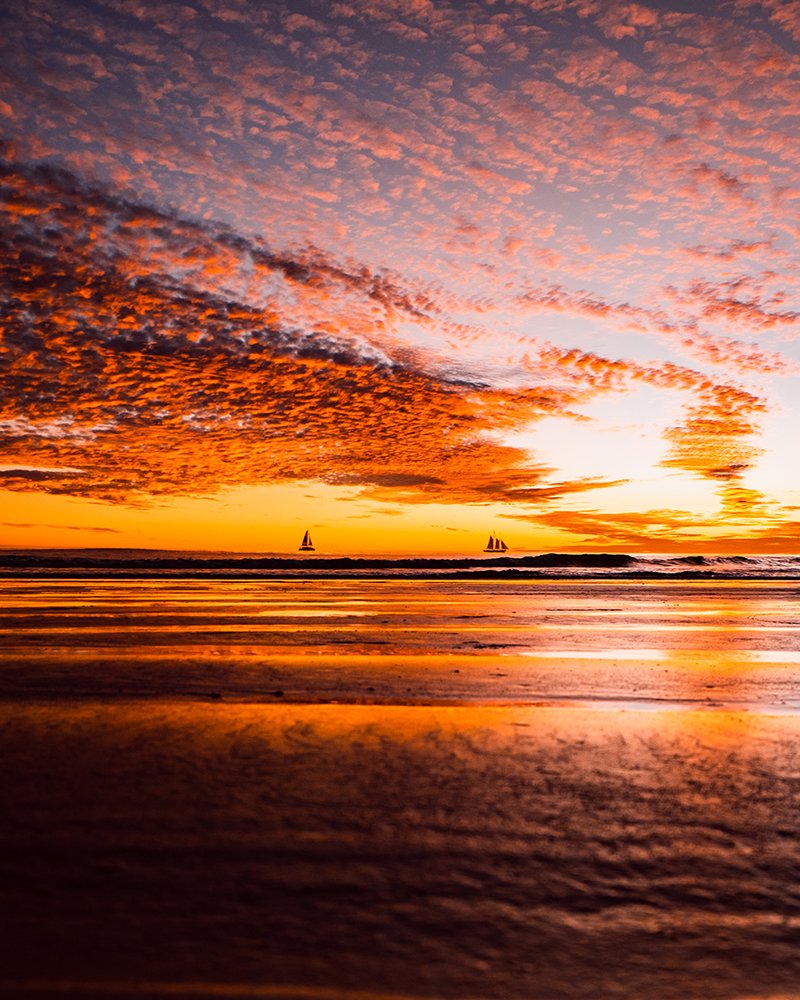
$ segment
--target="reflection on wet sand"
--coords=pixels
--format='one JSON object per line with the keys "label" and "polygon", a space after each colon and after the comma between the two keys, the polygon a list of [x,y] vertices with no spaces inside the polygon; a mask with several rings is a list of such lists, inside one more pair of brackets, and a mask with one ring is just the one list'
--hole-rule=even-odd
{"label": "reflection on wet sand", "polygon": [[[796,834],[800,794],[798,685],[782,644],[798,623],[790,589],[674,589],[665,608],[663,591],[577,588],[482,590],[503,603],[489,623],[498,637],[523,634],[526,645],[486,649],[459,645],[458,616],[481,614],[473,584],[463,597],[436,582],[426,620],[436,637],[383,651],[363,645],[336,650],[322,618],[319,645],[234,643],[213,633],[215,616],[231,614],[231,594],[212,602],[208,583],[197,594],[212,610],[189,630],[188,646],[160,632],[143,648],[109,626],[100,645],[82,633],[82,619],[102,603],[115,614],[144,614],[147,602],[127,587],[105,591],[93,581],[61,642],[36,637],[36,625],[61,609],[59,588],[37,605],[27,592],[7,616],[0,725],[1,791],[8,819],[0,829],[0,877],[5,893],[1,992],[13,996],[248,996],[358,1000],[369,998],[601,998],[787,997],[800,981],[800,856]],[[636,612],[660,603],[659,616],[677,625],[709,610],[719,623],[714,649],[676,631],[650,633],[648,614],[631,615],[616,657],[603,633],[602,609],[623,625],[628,601]],[[383,619],[427,614],[393,583],[382,607],[370,605],[375,637]],[[568,611],[584,630],[552,646],[537,625]],[[172,616],[197,614],[195,601],[163,592]],[[267,610],[250,584],[236,591],[254,614]],[[331,590],[303,589],[304,601],[331,600]],[[278,610],[287,611],[292,588],[283,589]],[[362,586],[363,602],[376,599],[373,585]],[[341,596],[359,600],[351,581]]]}
{"label": "reflection on wet sand", "polygon": [[162,703],[65,706],[34,704],[4,712],[2,756],[17,778],[5,789],[11,820],[1,834],[3,879],[15,921],[4,933],[12,947],[4,976],[18,986],[44,967],[56,981],[193,981],[356,988],[418,996],[574,996],[576,986],[600,996],[728,996],[757,981],[766,989],[785,989],[800,976],[796,827],[798,717],[716,711],[613,712],[576,708],[212,705]]}
{"label": "reflection on wet sand", "polygon": [[795,584],[785,582],[563,581],[558,582],[353,580],[261,581],[123,581],[65,580],[36,585],[28,581],[0,582],[5,611],[0,618],[2,696],[7,697],[177,697],[313,701],[426,702],[526,702],[570,699],[717,703],[785,710],[799,705],[795,675],[800,639]]}

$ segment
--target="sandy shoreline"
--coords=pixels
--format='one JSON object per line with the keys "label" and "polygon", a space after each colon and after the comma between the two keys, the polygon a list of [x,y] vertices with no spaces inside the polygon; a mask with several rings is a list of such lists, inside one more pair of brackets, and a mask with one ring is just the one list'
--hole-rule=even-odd
{"label": "sandy shoreline", "polygon": [[667,704],[791,711],[800,706],[796,675],[800,657],[800,623],[795,585],[782,581],[704,583],[595,581],[540,583],[481,581],[225,581],[0,581],[5,607],[0,618],[0,698],[171,698],[392,704],[606,702]]}
{"label": "sandy shoreline", "polygon": [[80,705],[0,705],[0,747],[6,767],[3,791],[11,815],[0,836],[0,871],[13,921],[2,930],[10,949],[3,976],[7,986],[38,982],[39,995],[90,994],[80,984],[117,983],[99,994],[159,996],[169,994],[232,996],[321,996],[335,986],[341,996],[476,997],[739,997],[758,983],[760,995],[787,995],[800,976],[796,822],[796,764],[800,717],[721,711],[626,712],[556,707],[277,705],[86,701]]}
{"label": "sandy shoreline", "polygon": [[0,624],[0,788],[8,817],[0,830],[0,882],[4,890],[0,994],[31,997],[276,997],[288,1000],[523,1000],[790,997],[800,981],[800,852],[797,841],[800,623],[794,587],[785,583],[700,584],[421,582],[293,582],[3,581],[5,607]]}

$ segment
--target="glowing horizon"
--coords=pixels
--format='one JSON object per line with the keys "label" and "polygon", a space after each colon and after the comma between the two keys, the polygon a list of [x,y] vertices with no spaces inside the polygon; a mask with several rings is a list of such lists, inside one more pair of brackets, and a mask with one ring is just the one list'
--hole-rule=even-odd
{"label": "glowing horizon", "polygon": [[1,545],[19,547],[120,547],[293,552],[308,527],[320,553],[471,553],[494,531],[517,553],[546,550],[771,554],[800,552],[800,461],[792,430],[800,425],[800,261],[798,257],[800,8],[774,0],[722,0],[707,4],[581,0],[372,0],[275,2],[262,8],[242,0],[191,0],[187,3],[39,0],[9,5],[0,16],[7,52],[0,94],[4,298],[0,465]]}

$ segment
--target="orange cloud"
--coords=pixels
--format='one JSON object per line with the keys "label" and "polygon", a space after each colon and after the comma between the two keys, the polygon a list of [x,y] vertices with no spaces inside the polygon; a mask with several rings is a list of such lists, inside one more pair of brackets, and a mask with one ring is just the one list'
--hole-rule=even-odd
{"label": "orange cloud", "polygon": [[[4,461],[39,465],[36,477],[15,470],[6,484],[23,490],[33,483],[49,491],[128,500],[155,494],[198,493],[227,485],[311,479],[471,503],[507,498],[523,500],[548,471],[531,464],[525,452],[492,442],[491,435],[562,406],[562,394],[548,390],[505,392],[426,373],[401,356],[390,357],[351,337],[308,332],[295,326],[294,302],[277,296],[262,305],[213,294],[205,287],[211,260],[252,267],[265,276],[279,274],[294,287],[333,288],[349,300],[354,294],[389,314],[416,315],[424,302],[364,268],[354,271],[334,265],[319,253],[287,258],[219,229],[210,230],[80,187],[64,172],[6,168],[4,182],[22,206],[39,206],[35,222],[11,200],[4,231],[15,251],[4,259],[5,275],[16,290],[4,334],[5,388],[0,416],[5,433]],[[82,471],[64,476],[62,467],[73,465]]]}

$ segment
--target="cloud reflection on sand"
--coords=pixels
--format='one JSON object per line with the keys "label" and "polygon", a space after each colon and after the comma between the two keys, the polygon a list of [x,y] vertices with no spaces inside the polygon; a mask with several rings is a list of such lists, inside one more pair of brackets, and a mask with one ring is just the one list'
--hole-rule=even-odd
{"label": "cloud reflection on sand", "polygon": [[596,699],[729,705],[782,709],[797,702],[793,667],[800,655],[800,625],[795,606],[796,584],[780,581],[738,583],[729,581],[586,581],[310,580],[48,581],[40,591],[28,581],[8,581],[1,587],[6,606],[0,625],[7,653],[1,665],[5,697],[170,697],[389,703],[497,703]]}
{"label": "cloud reflection on sand", "polygon": [[42,585],[6,580],[0,665],[0,788],[8,815],[0,834],[0,879],[7,893],[2,934],[9,953],[0,980],[11,995],[132,995],[243,996],[521,1000],[595,996],[615,1000],[745,996],[757,983],[762,996],[787,996],[800,979],[796,942],[800,912],[796,826],[800,629],[794,585],[785,583],[462,581],[49,581]]}
{"label": "cloud reflection on sand", "polygon": [[[53,979],[95,980],[109,974],[131,981],[205,982],[253,985],[302,984],[287,996],[310,996],[317,987],[425,997],[567,997],[577,980],[588,994],[602,996],[733,996],[755,981],[775,991],[797,981],[797,883],[786,876],[797,864],[793,798],[799,718],[724,711],[597,711],[576,707],[201,704],[163,701],[5,706],[2,742],[10,816],[1,864],[16,920],[5,936],[13,945],[5,976],[17,981],[44,964]],[[43,935],[51,942],[44,960],[38,946]]]}

